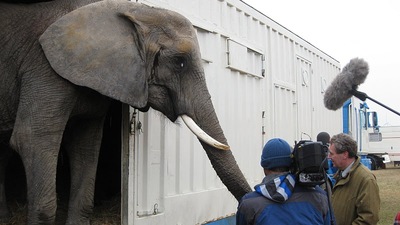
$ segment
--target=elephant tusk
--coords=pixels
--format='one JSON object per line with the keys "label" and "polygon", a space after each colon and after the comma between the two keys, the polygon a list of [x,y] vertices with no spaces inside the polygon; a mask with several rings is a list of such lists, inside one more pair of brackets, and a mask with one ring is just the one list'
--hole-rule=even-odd
{"label": "elephant tusk", "polygon": [[216,140],[203,131],[193,120],[193,119],[186,115],[181,115],[182,120],[183,120],[189,129],[201,140],[212,146],[221,150],[229,150],[230,148],[229,146],[221,143]]}

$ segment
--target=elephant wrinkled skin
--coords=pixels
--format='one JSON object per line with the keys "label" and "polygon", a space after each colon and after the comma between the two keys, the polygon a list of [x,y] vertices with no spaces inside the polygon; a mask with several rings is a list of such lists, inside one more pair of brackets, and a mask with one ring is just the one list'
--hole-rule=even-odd
{"label": "elephant wrinkled skin", "polygon": [[[65,0],[31,4],[16,4],[0,3],[0,141],[0,162],[5,162],[9,153],[7,144],[20,155],[26,172],[28,207],[28,224],[54,224],[56,208],[56,174],[57,160],[61,144],[66,151],[70,160],[71,178],[70,197],[66,224],[90,224],[89,217],[93,207],[93,194],[98,156],[102,137],[103,122],[111,101],[114,99],[140,109],[145,110],[151,107],[161,112],[173,122],[178,116],[186,115],[193,119],[204,131],[219,142],[227,144],[213,107],[210,95],[207,88],[195,31],[191,23],[184,17],[174,12],[127,1],[104,1],[93,3],[89,0],[73,1]],[[216,172],[232,194],[239,200],[250,189],[230,150],[219,150],[200,140]],[[4,185],[4,166],[0,166],[0,218],[8,217],[8,212],[5,204]]]}

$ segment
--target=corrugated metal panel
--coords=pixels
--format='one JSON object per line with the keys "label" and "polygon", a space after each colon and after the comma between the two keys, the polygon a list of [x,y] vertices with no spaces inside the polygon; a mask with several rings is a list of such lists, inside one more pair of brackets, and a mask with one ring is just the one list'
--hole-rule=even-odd
{"label": "corrugated metal panel", "polygon": [[[263,178],[262,170],[259,165],[261,150],[266,140],[278,136],[284,138],[290,143],[305,137],[302,132],[314,139],[319,131],[337,133],[341,131],[341,113],[325,110],[322,102],[324,83],[328,85],[339,70],[340,66],[338,62],[270,19],[237,0],[146,0],[141,3],[170,9],[178,12],[189,18],[196,27],[209,90],[222,127],[239,165],[251,185],[258,183]],[[147,114],[140,113],[136,120],[142,122],[142,130],[131,137],[136,137],[136,142],[130,141],[130,154],[136,155],[130,158],[129,183],[128,191],[130,208],[124,212],[130,214],[125,221],[130,224],[199,224],[231,215],[236,212],[237,202],[226,189],[212,168],[207,157],[198,141],[179,120],[177,125],[169,121],[160,113],[150,110]],[[245,57],[246,61],[237,61],[238,57]]]}

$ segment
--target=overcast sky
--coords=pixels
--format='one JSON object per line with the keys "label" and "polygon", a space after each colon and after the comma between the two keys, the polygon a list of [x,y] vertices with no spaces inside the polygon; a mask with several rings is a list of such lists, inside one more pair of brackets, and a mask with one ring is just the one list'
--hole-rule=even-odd
{"label": "overcast sky", "polygon": [[[370,71],[365,82],[359,86],[359,90],[364,92],[372,98],[395,110],[400,113],[400,0],[337,0],[333,1],[311,0],[243,0],[251,6],[301,37],[340,62],[342,68],[354,57],[364,58],[369,64]],[[379,125],[400,125],[400,117],[367,99],[370,109],[379,112]]]}

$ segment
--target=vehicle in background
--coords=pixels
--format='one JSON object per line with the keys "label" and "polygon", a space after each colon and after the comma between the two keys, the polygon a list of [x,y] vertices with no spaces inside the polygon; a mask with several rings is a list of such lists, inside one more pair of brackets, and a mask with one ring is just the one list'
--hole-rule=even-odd
{"label": "vehicle in background", "polygon": [[[355,97],[353,97],[344,103],[343,108],[343,132],[349,134],[357,141],[359,154],[364,159],[370,159],[370,169],[374,170],[382,168],[382,169],[387,168],[385,164],[393,161],[396,162],[400,161],[400,126],[378,126],[378,113],[370,110],[365,101],[362,101]],[[365,164],[368,165],[368,160],[364,160]]]}

